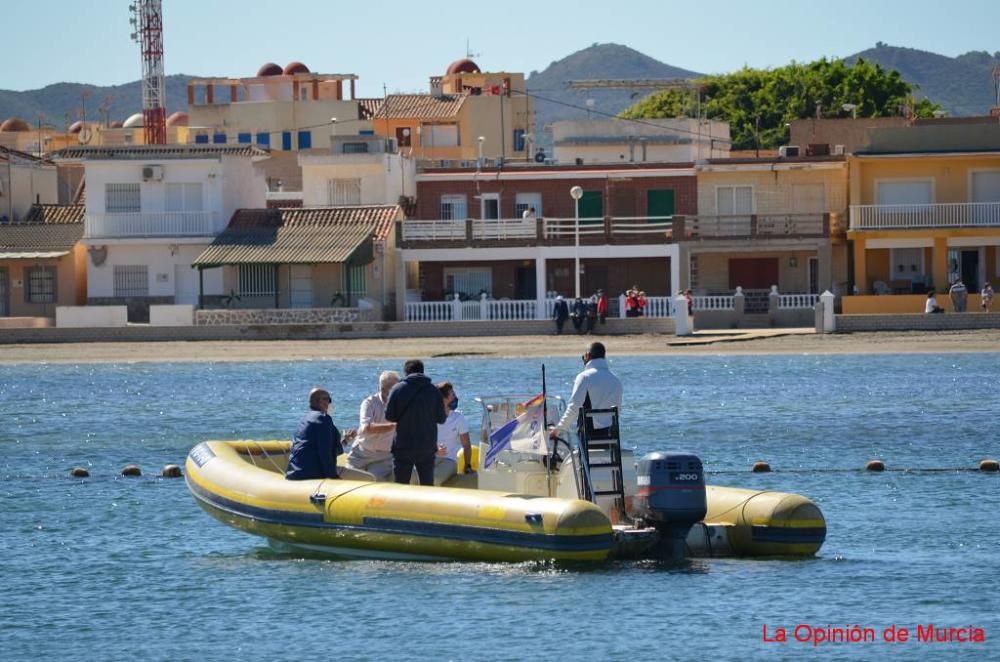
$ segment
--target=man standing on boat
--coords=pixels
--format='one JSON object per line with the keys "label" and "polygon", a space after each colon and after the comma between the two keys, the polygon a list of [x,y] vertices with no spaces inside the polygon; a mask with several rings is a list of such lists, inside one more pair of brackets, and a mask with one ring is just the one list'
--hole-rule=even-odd
{"label": "man standing on boat", "polygon": [[[608,409],[612,407],[621,407],[623,392],[622,384],[618,377],[610,371],[606,358],[606,347],[600,342],[593,342],[582,358],[585,364],[584,370],[577,375],[565,412],[555,428],[550,431],[550,437],[554,439],[565,435],[572,425],[576,425],[580,409]],[[613,420],[609,414],[593,416],[593,429],[588,432],[591,439],[608,438]],[[589,417],[586,423],[591,424]]]}
{"label": "man standing on boat", "polygon": [[398,372],[392,371],[383,371],[379,377],[379,391],[367,397],[361,404],[357,437],[348,454],[347,463],[350,468],[369,472],[379,481],[387,480],[392,474],[392,461],[391,448],[396,424],[385,420],[385,408],[389,393],[400,380]]}
{"label": "man standing on boat", "polygon": [[395,435],[391,448],[395,483],[409,484],[415,467],[421,485],[432,486],[434,481],[434,469],[437,446],[438,425],[446,422],[447,418],[443,397],[438,389],[424,373],[423,363],[418,360],[409,360],[404,365],[405,378],[389,391],[385,409],[386,420],[396,423]]}
{"label": "man standing on boat", "polygon": [[[310,410],[302,420],[294,435],[286,473],[286,480],[302,480],[322,478],[339,478],[336,459],[343,451],[340,434],[328,412],[331,402],[330,392],[321,388],[313,388],[309,395],[309,404]],[[353,439],[354,432],[349,430],[344,439]]]}

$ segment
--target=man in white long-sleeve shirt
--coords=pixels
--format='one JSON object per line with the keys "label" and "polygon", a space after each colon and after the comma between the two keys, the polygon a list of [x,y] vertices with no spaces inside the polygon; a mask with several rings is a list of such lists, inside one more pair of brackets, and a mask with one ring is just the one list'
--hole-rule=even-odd
{"label": "man in white long-sleeve shirt", "polygon": [[[606,358],[606,350],[602,342],[593,342],[583,356],[585,368],[575,379],[573,390],[567,405],[567,409],[555,428],[550,431],[551,439],[562,435],[576,425],[580,409],[586,407],[590,409],[608,409],[612,407],[621,407],[623,392],[622,382],[610,371]],[[602,414],[593,416],[593,431],[590,436],[595,439],[607,438],[612,421],[610,414]]]}

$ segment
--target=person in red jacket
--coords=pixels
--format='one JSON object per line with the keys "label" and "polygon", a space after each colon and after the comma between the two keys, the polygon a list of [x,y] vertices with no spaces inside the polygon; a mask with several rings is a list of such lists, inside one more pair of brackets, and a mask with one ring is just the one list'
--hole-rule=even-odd
{"label": "person in red jacket", "polygon": [[597,289],[597,295],[598,299],[597,304],[597,314],[601,324],[605,324],[608,312],[608,298],[602,289]]}

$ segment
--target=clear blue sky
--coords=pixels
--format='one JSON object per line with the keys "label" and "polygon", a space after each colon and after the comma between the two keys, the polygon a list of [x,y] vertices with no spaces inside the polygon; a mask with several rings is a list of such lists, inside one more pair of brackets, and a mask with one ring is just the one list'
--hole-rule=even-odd
{"label": "clear blue sky", "polygon": [[[726,72],[744,66],[769,67],[826,56],[845,56],[873,46],[878,41],[954,56],[972,50],[1000,51],[1000,0],[839,0],[824,3],[816,0],[710,0],[690,1],[638,0],[551,2],[546,0],[495,2],[413,2],[369,0],[282,0],[276,3],[253,0],[164,0],[165,72],[207,76],[253,76],[261,63],[300,60],[316,72],[359,74],[359,96],[381,96],[383,83],[390,92],[425,90],[428,76],[443,73],[449,62],[465,54],[467,40],[482,69],[530,72],[597,42],[623,43],[670,65],[707,73]],[[2,0],[6,62],[0,69],[0,89],[26,90],[64,81],[105,85],[136,81],[141,74],[138,46],[129,40],[128,0]]]}

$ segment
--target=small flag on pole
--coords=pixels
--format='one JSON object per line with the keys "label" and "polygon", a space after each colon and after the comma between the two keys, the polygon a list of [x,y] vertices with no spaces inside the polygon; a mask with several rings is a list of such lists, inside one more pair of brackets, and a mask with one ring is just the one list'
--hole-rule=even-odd
{"label": "small flag on pole", "polygon": [[524,409],[521,414],[492,433],[489,438],[490,446],[484,461],[484,467],[489,467],[501,451],[508,448],[515,451],[533,453],[547,453],[544,424],[544,396],[540,394],[519,406]]}

